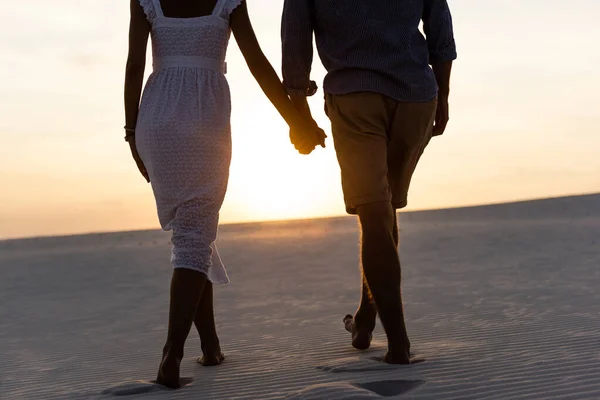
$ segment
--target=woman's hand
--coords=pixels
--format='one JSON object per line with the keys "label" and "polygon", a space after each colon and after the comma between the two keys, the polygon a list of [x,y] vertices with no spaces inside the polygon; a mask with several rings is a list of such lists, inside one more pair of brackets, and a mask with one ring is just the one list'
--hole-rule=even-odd
{"label": "woman's hand", "polygon": [[315,121],[311,118],[311,122],[304,121],[296,126],[292,126],[290,129],[290,140],[294,146],[301,154],[306,155],[310,154],[315,149],[318,144],[325,148],[325,140],[327,136],[323,130],[319,127]]}
{"label": "woman's hand", "polygon": [[151,182],[150,181],[148,173],[138,153],[136,146],[135,138],[131,137],[128,141],[133,158],[140,172],[149,184]]}
{"label": "woman's hand", "polygon": [[286,90],[277,74],[261,49],[250,21],[246,1],[243,1],[232,13],[230,23],[233,34],[252,74],[255,78],[266,95],[290,127],[290,137],[295,147],[303,154],[309,154],[319,143],[324,147],[325,134],[315,123],[310,115],[306,116],[300,113],[291,101]]}

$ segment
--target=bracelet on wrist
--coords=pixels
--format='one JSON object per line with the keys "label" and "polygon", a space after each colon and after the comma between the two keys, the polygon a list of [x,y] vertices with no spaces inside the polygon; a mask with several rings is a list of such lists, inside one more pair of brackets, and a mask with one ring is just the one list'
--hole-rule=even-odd
{"label": "bracelet on wrist", "polygon": [[125,126],[124,128],[126,132],[125,139],[125,141],[129,142],[129,140],[135,137],[135,129],[129,128]]}

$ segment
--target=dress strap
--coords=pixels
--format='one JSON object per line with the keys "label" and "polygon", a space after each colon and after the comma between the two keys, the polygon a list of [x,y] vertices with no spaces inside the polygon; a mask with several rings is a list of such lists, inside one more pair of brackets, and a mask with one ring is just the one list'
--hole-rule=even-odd
{"label": "dress strap", "polygon": [[164,17],[163,11],[160,2],[160,0],[151,0],[154,6],[156,14],[159,16]]}
{"label": "dress strap", "polygon": [[228,0],[218,0],[213,11],[212,15],[215,16],[221,16],[222,13],[226,3],[227,3]]}
{"label": "dress strap", "polygon": [[244,0],[224,0],[224,4],[222,13],[224,17],[229,17],[231,14]]}
{"label": "dress strap", "polygon": [[157,16],[155,6],[153,2],[153,0],[139,0],[140,5],[143,9],[148,21],[152,24],[156,18]]}

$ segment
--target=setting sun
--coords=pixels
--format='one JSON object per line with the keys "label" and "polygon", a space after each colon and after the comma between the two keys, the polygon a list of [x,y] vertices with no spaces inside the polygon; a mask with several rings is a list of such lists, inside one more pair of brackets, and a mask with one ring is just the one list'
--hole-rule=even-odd
{"label": "setting sun", "polygon": [[[242,112],[234,118],[233,129],[239,131],[247,131],[248,135],[238,135],[234,144],[234,153],[231,168],[230,187],[226,202],[227,214],[223,217],[238,220],[270,220],[302,218],[339,213],[342,202],[340,184],[331,185],[340,173],[331,149],[318,148],[309,156],[300,156],[289,143],[287,127],[274,110],[268,113],[271,117],[265,122],[251,119],[251,113]],[[332,146],[331,140],[327,145]]]}
{"label": "setting sun", "polygon": [[[595,68],[599,55],[590,51],[600,33],[591,12],[580,10],[597,5],[584,1],[566,9],[556,3],[535,7],[536,18],[511,3],[495,0],[490,2],[458,1],[452,5],[460,56],[453,68],[450,123],[446,135],[431,142],[414,177],[409,202],[410,209],[439,208],[598,191],[600,184],[598,121],[600,78]],[[86,2],[60,1],[51,8],[65,10],[59,22],[47,16],[48,3],[36,0],[29,16],[19,7],[11,9],[1,30],[13,40],[1,42],[0,48],[6,60],[0,68],[6,78],[0,98],[2,133],[0,137],[0,188],[0,238],[158,227],[151,189],[136,170],[123,137],[123,73],[127,51],[128,8],[121,1],[109,0],[100,9]],[[312,74],[321,89],[310,101],[316,120],[329,136],[326,149],[318,148],[309,156],[299,156],[288,141],[288,128],[256,84],[232,38],[227,59],[233,107],[232,116],[233,157],[228,193],[220,215],[223,223],[298,218],[344,214],[339,172],[328,120],[324,114],[322,84],[325,72],[316,56]],[[278,32],[282,5],[281,1],[264,1],[248,4],[260,45],[277,72],[281,71],[281,43]],[[552,25],[557,40],[549,40],[545,32]],[[505,31],[508,15],[514,30]],[[557,49],[566,56],[556,59]],[[21,22],[33,17],[35,24]],[[519,32],[530,32],[525,39]],[[106,20],[113,23],[107,31]],[[146,76],[152,71],[148,63]]]}
{"label": "setting sun", "polygon": [[170,399],[241,400],[444,399],[600,399],[600,270],[600,51],[600,0],[27,0],[2,6],[0,88],[0,399]]}

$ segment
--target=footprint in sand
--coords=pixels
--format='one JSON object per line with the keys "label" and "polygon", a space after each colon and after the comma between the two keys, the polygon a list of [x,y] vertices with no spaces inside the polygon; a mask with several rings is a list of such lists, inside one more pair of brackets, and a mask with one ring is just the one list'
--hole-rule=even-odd
{"label": "footprint in sand", "polygon": [[[119,397],[136,395],[160,391],[167,391],[172,390],[156,383],[153,381],[134,381],[130,382],[121,383],[106,389],[101,393],[104,395],[117,396]],[[191,378],[180,378],[181,387],[184,387],[192,383],[193,379]]]}
{"label": "footprint in sand", "polygon": [[[426,361],[425,358],[422,357],[411,353],[410,356],[410,361],[411,365],[418,364],[422,363]],[[382,361],[381,357],[370,357],[367,359],[378,362],[382,362]],[[407,365],[396,364],[395,367],[406,367]]]}
{"label": "footprint in sand", "polygon": [[300,391],[293,393],[286,397],[287,400],[340,400],[344,399],[361,400],[367,400],[398,396],[415,389],[424,383],[424,381],[398,380],[387,380],[357,384],[346,382],[342,382],[316,385],[310,386]]}
{"label": "footprint in sand", "polygon": [[384,381],[378,381],[359,384],[356,384],[356,386],[370,391],[377,394],[381,397],[391,397],[403,394],[415,389],[426,382],[422,380],[386,380]]}
{"label": "footprint in sand", "polygon": [[[334,373],[353,372],[386,371],[410,367],[407,365],[400,365],[388,364],[381,361],[381,357],[374,357],[362,358],[352,357],[350,358],[344,358],[333,360],[317,367],[317,368],[325,371]],[[412,365],[424,362],[423,358],[416,356],[411,358]]]}

